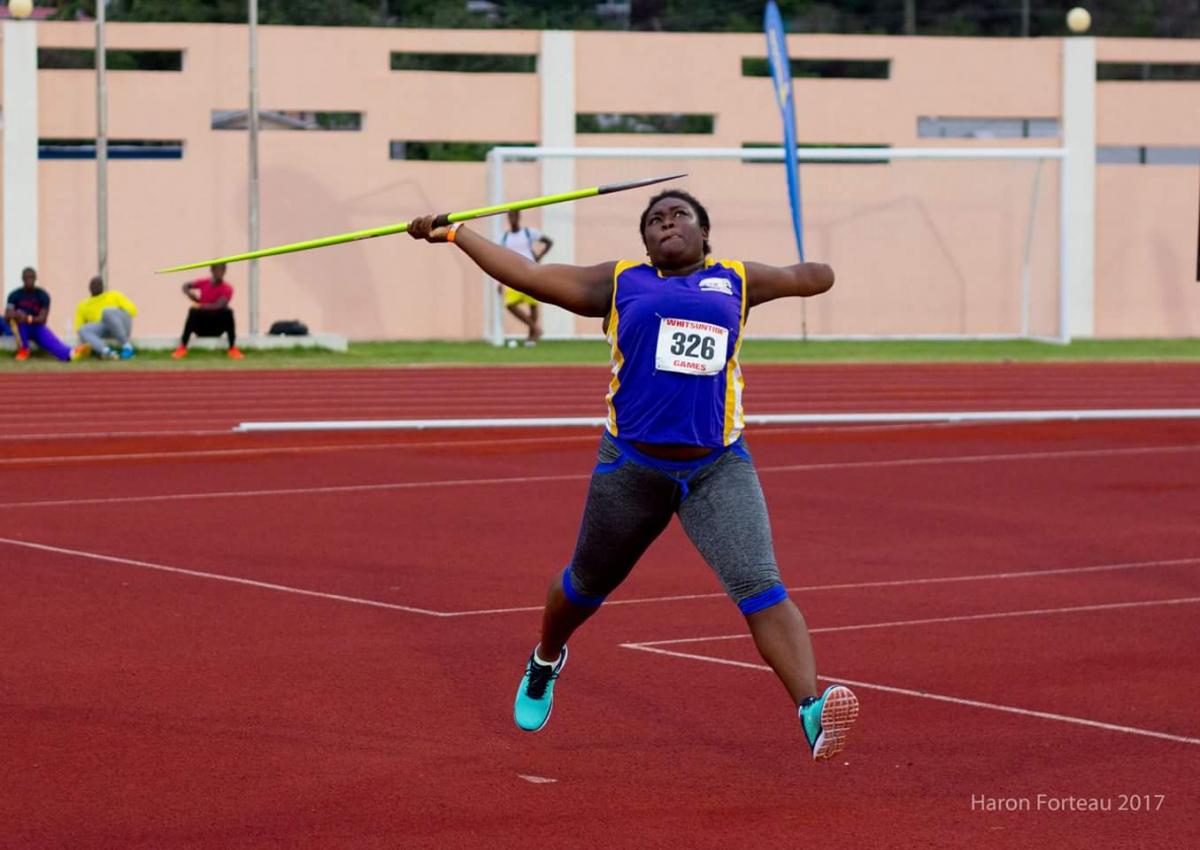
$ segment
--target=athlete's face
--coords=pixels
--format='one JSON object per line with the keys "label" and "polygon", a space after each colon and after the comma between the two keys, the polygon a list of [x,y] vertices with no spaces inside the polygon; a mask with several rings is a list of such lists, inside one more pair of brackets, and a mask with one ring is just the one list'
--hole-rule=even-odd
{"label": "athlete's face", "polygon": [[643,238],[652,263],[656,266],[675,268],[704,260],[704,243],[708,236],[708,230],[700,226],[695,209],[688,202],[678,198],[668,197],[661,200],[652,207],[647,215]]}

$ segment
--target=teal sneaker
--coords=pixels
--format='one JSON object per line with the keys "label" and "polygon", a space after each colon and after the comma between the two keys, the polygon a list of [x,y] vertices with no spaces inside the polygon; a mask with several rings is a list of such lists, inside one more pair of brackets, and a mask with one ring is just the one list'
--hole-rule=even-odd
{"label": "teal sneaker", "polygon": [[133,358],[135,355],[135,350],[130,343],[126,343],[120,350],[119,355],[121,360],[127,360]]}
{"label": "teal sneaker", "polygon": [[814,761],[828,759],[840,753],[845,747],[847,736],[857,717],[859,710],[858,699],[849,688],[841,685],[831,685],[819,698],[810,697],[800,707],[799,714],[807,741],[812,751]]}
{"label": "teal sneaker", "polygon": [[564,645],[561,655],[554,666],[536,663],[532,652],[528,661],[525,672],[517,693],[514,706],[514,720],[521,729],[528,731],[537,731],[544,727],[548,720],[552,709],[554,684],[567,660],[567,649]]}

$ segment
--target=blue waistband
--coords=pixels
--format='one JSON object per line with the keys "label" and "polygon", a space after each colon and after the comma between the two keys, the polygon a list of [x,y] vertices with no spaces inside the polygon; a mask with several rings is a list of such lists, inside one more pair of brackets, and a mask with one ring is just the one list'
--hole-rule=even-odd
{"label": "blue waistband", "polygon": [[729,451],[733,451],[747,458],[749,453],[745,450],[742,437],[728,446],[714,449],[708,454],[695,459],[678,461],[653,457],[638,450],[632,443],[605,432],[605,436],[627,457],[641,465],[656,469],[668,473],[693,473],[717,460]]}

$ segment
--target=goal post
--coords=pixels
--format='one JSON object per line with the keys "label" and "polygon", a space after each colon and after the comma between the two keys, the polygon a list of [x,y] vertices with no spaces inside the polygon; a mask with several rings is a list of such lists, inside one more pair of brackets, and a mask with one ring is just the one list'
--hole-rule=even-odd
{"label": "goal post", "polygon": [[[808,304],[809,339],[1037,339],[1064,343],[1070,341],[1067,210],[1067,148],[1042,147],[949,148],[815,147],[800,149],[798,160],[806,164],[804,191],[805,240],[811,259],[830,262],[839,278],[834,291]],[[513,147],[494,147],[487,157],[487,197],[490,204],[541,192],[541,163],[572,158],[577,185],[592,185],[675,172],[689,173],[678,185],[696,195],[710,212],[714,255],[785,265],[795,261],[783,172],[771,164],[783,162],[784,148]],[[642,255],[636,228],[645,192],[579,203],[570,225],[585,237],[563,239],[569,250],[552,252],[546,261],[585,264]],[[798,298],[760,306],[746,331],[750,337],[801,338]],[[500,345],[505,338],[503,301],[494,284],[485,285],[482,337]],[[547,337],[598,337],[599,322],[580,318],[569,333]],[[498,239],[507,223],[499,216],[492,219],[492,238]]]}

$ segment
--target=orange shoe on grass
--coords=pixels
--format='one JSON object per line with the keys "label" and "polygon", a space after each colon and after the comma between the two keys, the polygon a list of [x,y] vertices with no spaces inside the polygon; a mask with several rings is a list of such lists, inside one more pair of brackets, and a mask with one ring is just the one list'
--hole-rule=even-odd
{"label": "orange shoe on grass", "polygon": [[187,356],[188,352],[187,348],[181,345],[175,349],[171,355],[171,358],[177,360],[182,359]]}
{"label": "orange shoe on grass", "polygon": [[236,347],[231,347],[228,351],[227,355],[229,359],[238,360],[243,360],[246,356]]}
{"label": "orange shoe on grass", "polygon": [[28,360],[30,356],[30,350],[27,348],[20,348],[17,352],[14,359],[19,362],[22,362]]}

